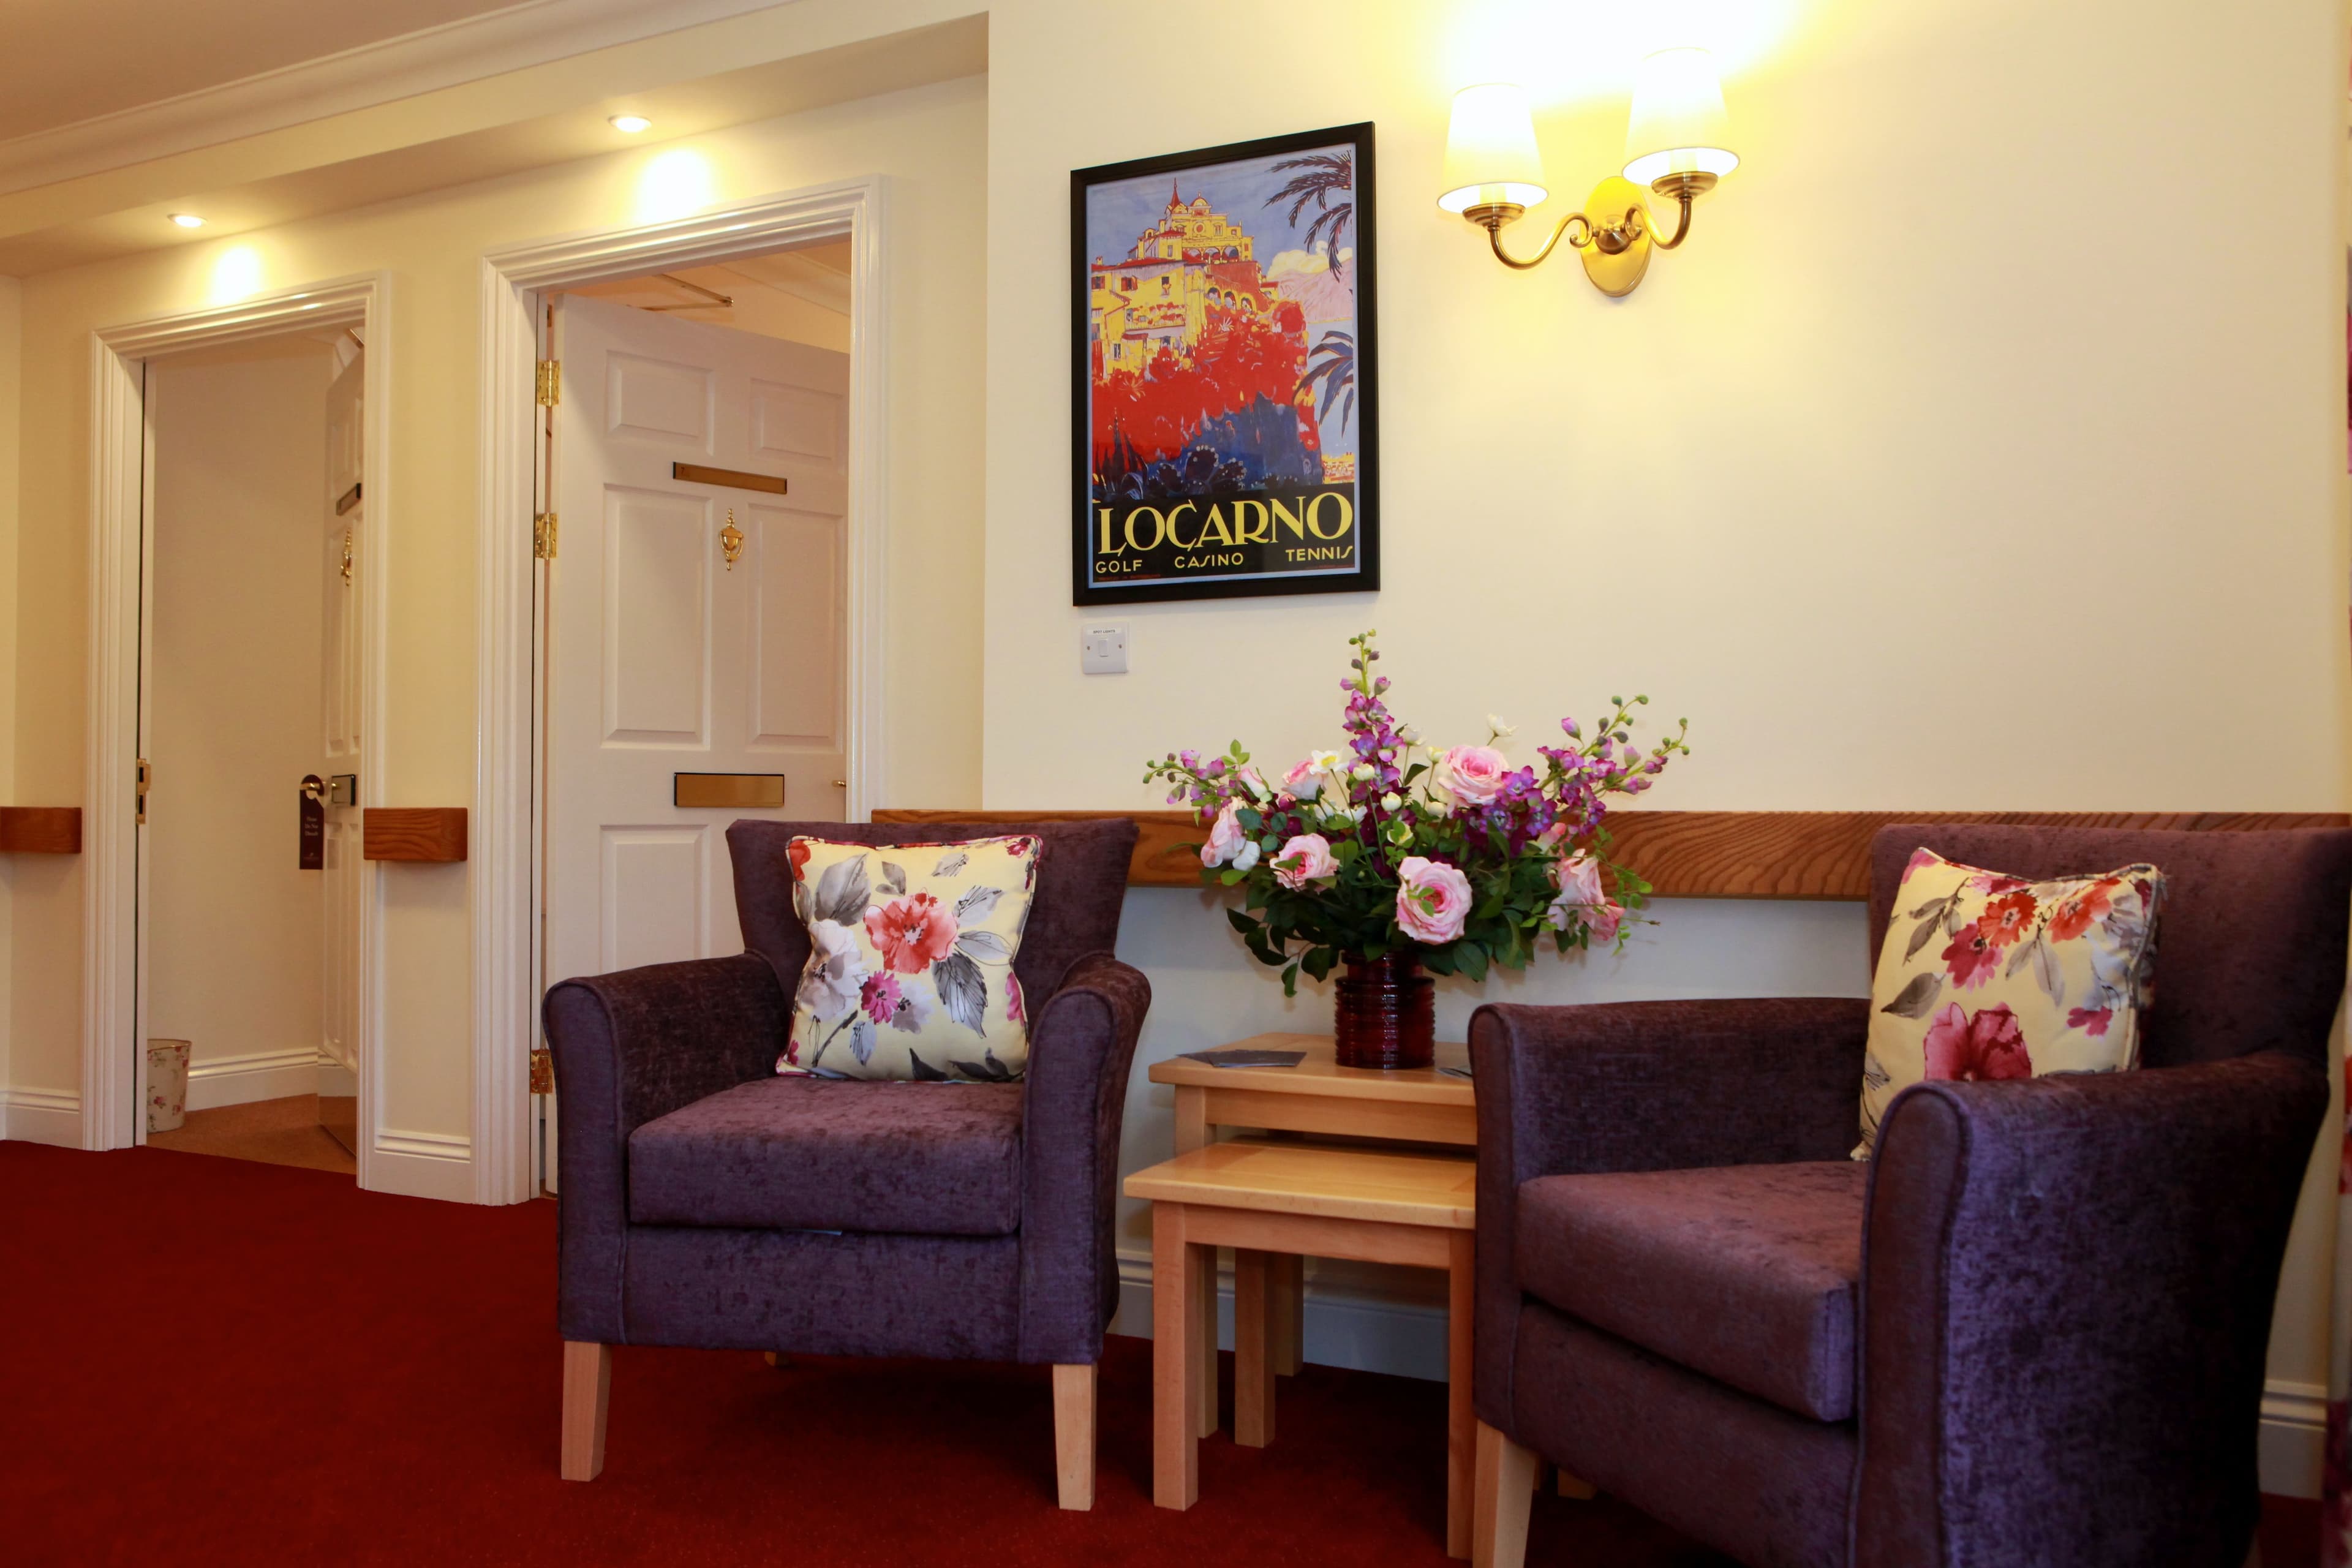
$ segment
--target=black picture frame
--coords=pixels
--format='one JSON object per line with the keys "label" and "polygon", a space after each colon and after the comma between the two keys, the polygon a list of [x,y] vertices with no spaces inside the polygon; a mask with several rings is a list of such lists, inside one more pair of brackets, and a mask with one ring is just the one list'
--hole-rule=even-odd
{"label": "black picture frame", "polygon": [[[1368,121],[1076,170],[1071,175],[1073,605],[1087,607],[1166,601],[1378,591],[1380,586],[1379,447],[1374,127]],[[1116,469],[1097,469],[1097,272],[1133,288],[1153,281],[1158,320],[1108,289],[1105,320],[1126,323],[1110,353],[1181,355],[1184,372],[1220,297],[1232,332],[1281,329],[1283,305],[1300,310],[1300,388],[1315,405],[1311,451],[1301,426],[1286,437],[1265,394],[1218,416],[1224,445],[1197,439],[1211,422],[1190,427],[1180,456],[1171,458],[1169,439],[1139,446],[1115,416],[1102,455]],[[1136,206],[1135,183],[1166,178],[1173,187],[1159,227],[1139,232],[1128,257],[1109,263],[1088,238],[1095,201]],[[1282,160],[1337,156],[1343,149],[1349,160],[1347,186],[1329,184],[1338,170],[1280,171],[1285,183],[1320,177],[1322,192],[1280,192],[1244,215],[1222,212],[1204,189],[1180,211],[1182,175],[1210,170],[1213,184],[1257,196]],[[1279,254],[1276,265],[1303,253],[1354,300],[1347,331],[1332,328],[1335,294],[1305,271],[1286,289],[1257,252],[1258,234],[1279,245],[1306,232],[1308,244]],[[1213,507],[1187,547],[1161,509],[1184,512]],[[1353,441],[1352,473],[1332,480],[1341,457],[1325,449],[1327,430]],[[1139,508],[1159,513],[1162,530],[1150,550],[1138,548]],[[1326,536],[1333,500],[1344,499],[1349,533]],[[1322,565],[1314,552],[1331,552],[1346,542],[1354,553],[1345,565]],[[1202,549],[1213,525],[1241,539]],[[1335,228],[1330,212],[1343,188],[1348,210]],[[1214,236],[1202,252],[1183,247],[1184,238]],[[1205,290],[1212,305],[1196,313],[1193,297]],[[1142,257],[1145,243],[1159,242],[1160,255]],[[1245,265],[1257,268],[1255,291]],[[1190,222],[1181,237],[1170,225]]]}

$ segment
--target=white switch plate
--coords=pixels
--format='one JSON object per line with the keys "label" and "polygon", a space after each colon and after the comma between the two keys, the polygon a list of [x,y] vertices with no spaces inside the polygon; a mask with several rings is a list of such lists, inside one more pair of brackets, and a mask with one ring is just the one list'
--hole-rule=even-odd
{"label": "white switch plate", "polygon": [[1083,672],[1088,674],[1120,674],[1128,671],[1128,625],[1124,623],[1089,624],[1083,627],[1081,637],[1081,665]]}

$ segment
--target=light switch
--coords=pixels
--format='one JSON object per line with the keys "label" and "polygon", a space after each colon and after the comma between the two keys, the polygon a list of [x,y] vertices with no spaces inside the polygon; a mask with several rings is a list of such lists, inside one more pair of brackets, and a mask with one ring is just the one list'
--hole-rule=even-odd
{"label": "light switch", "polygon": [[1120,674],[1128,671],[1128,626],[1124,623],[1087,625],[1081,631],[1081,670],[1087,674]]}

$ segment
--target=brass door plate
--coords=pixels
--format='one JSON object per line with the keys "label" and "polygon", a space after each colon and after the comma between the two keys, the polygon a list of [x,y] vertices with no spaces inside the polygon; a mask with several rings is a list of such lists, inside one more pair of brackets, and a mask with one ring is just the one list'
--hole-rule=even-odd
{"label": "brass door plate", "polygon": [[677,773],[674,774],[674,806],[688,808],[776,808],[785,805],[785,775],[766,773]]}
{"label": "brass door plate", "polygon": [[329,776],[326,804],[332,806],[347,807],[359,805],[358,780],[355,774],[339,773]]}
{"label": "brass door plate", "polygon": [[785,477],[673,461],[673,478],[679,480],[746,489],[779,495],[788,494],[788,481]]}

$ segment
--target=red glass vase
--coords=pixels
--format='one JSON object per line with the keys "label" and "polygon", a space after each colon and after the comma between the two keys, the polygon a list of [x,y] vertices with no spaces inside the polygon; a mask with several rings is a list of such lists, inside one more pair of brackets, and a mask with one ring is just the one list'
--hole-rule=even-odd
{"label": "red glass vase", "polygon": [[1418,955],[1403,952],[1371,961],[1349,955],[1336,984],[1335,1026],[1336,1060],[1340,1067],[1381,1069],[1428,1068],[1433,1063],[1433,982],[1422,972]]}

